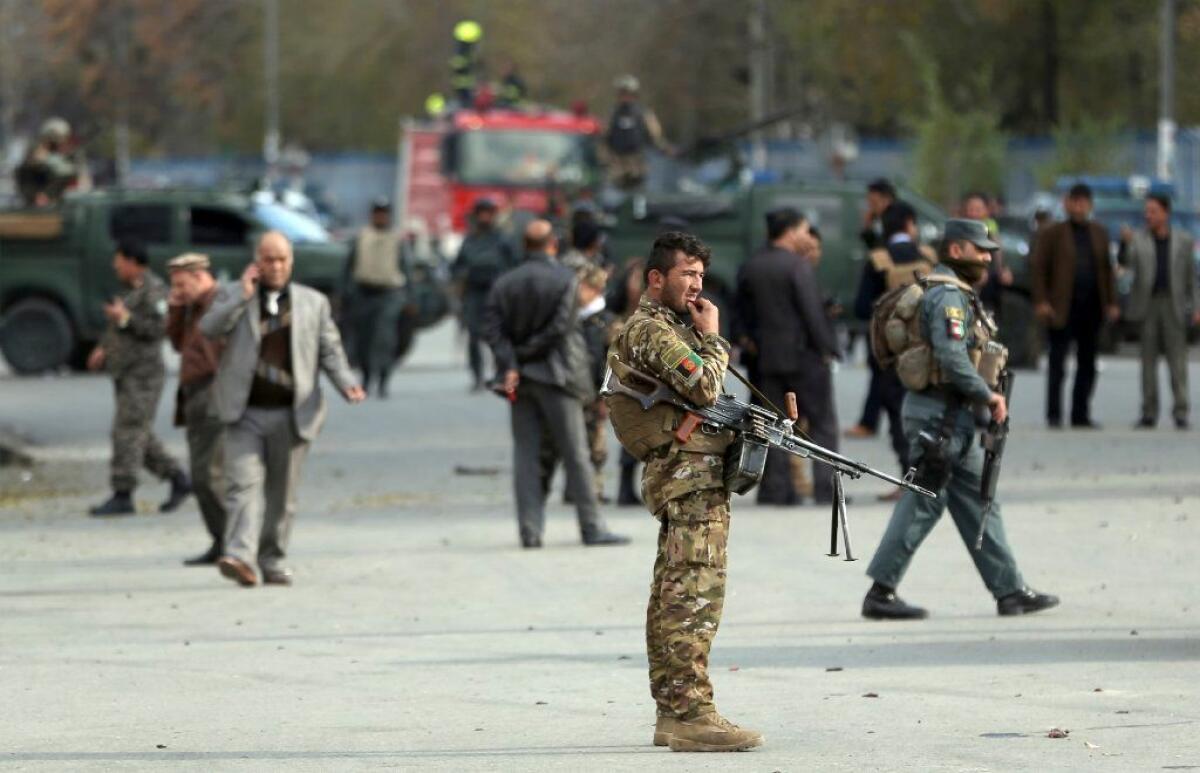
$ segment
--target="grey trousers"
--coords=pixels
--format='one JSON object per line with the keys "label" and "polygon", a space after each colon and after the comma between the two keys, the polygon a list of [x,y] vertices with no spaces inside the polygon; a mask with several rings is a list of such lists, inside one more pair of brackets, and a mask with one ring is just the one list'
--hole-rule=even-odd
{"label": "grey trousers", "polygon": [[581,401],[559,388],[526,380],[520,383],[511,412],[511,423],[514,442],[514,487],[520,536],[524,539],[541,537],[545,524],[544,497],[541,470],[541,448],[544,434],[553,443],[567,478],[567,492],[575,504],[581,534],[586,539],[605,530],[604,524],[598,512],[593,474],[588,453]]}
{"label": "grey trousers", "polygon": [[190,474],[194,493],[205,525],[215,545],[219,547],[223,545],[226,522],[226,512],[223,500],[223,443],[224,427],[217,417],[211,413],[211,387],[197,392],[186,399],[183,408],[185,434],[189,452]]}
{"label": "grey trousers", "polygon": [[238,421],[226,427],[224,440],[227,524],[225,532],[224,554],[237,558],[252,566],[256,563],[263,569],[283,568],[295,513],[295,493],[301,469],[309,445],[295,434],[292,409],[264,409],[249,407]]}
{"label": "grey trousers", "polygon": [[1158,357],[1165,353],[1173,398],[1173,417],[1178,420],[1186,420],[1189,412],[1186,331],[1185,320],[1175,315],[1170,297],[1166,295],[1154,295],[1148,303],[1145,317],[1141,324],[1140,333],[1142,395],[1141,418],[1157,421],[1159,410],[1158,385]]}
{"label": "grey trousers", "polygon": [[[958,422],[948,444],[947,453],[952,462],[952,475],[946,487],[933,500],[906,491],[895,509],[867,573],[875,581],[892,588],[898,587],[916,551],[947,509],[985,585],[995,598],[999,599],[1025,587],[1006,536],[999,503],[995,501],[987,522],[981,551],[973,549],[984,512],[980,496],[983,451],[974,439],[974,425],[967,411],[960,411],[962,420]],[[910,457],[917,465],[923,452],[917,437],[922,428],[940,422],[940,411],[929,410],[930,399],[909,394],[902,411],[905,434],[910,442]]]}

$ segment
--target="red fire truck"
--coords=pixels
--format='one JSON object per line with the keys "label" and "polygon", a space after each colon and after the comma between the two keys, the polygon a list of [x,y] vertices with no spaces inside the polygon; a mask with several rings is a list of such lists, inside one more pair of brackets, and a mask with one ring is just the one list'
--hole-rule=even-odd
{"label": "red fire truck", "polygon": [[410,227],[417,220],[429,235],[451,238],[467,231],[469,214],[475,201],[483,196],[493,199],[501,208],[540,214],[547,212],[555,195],[575,195],[595,189],[599,176],[596,143],[601,127],[594,117],[581,113],[533,107],[526,109],[457,110],[443,118],[426,122],[404,121],[401,130],[396,195],[401,222]]}

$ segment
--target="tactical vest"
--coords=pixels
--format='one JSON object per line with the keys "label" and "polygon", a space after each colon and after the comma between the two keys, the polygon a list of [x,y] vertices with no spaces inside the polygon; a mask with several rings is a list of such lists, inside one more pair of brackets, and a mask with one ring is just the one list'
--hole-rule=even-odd
{"label": "tactical vest", "polygon": [[[680,443],[674,435],[686,413],[681,408],[665,403],[658,403],[645,410],[638,401],[625,395],[613,394],[604,398],[615,433],[622,446],[637,459],[644,462],[657,452],[678,450],[696,453],[723,454],[736,438],[732,430],[715,430],[703,425],[693,432],[686,443]],[[637,379],[629,366],[622,362],[617,353],[618,345],[614,345],[607,358],[608,366],[622,383],[633,388],[638,388]],[[681,338],[690,342],[690,336],[681,331]]]}
{"label": "tactical vest", "polygon": [[640,106],[633,103],[626,102],[618,104],[612,116],[607,136],[607,145],[612,152],[619,155],[630,155],[640,152],[647,143],[647,139],[649,135]]}
{"label": "tactical vest", "polygon": [[376,287],[399,288],[405,285],[406,279],[398,264],[398,258],[400,247],[400,235],[394,231],[380,231],[374,228],[363,228],[357,239],[353,277],[357,283]]}
{"label": "tactical vest", "polygon": [[920,249],[922,259],[900,264],[895,263],[887,249],[882,247],[875,248],[868,253],[868,257],[874,269],[883,275],[887,291],[909,285],[928,275],[937,261],[934,253],[923,245]]}
{"label": "tactical vest", "polygon": [[945,382],[921,323],[921,309],[926,291],[934,284],[949,284],[967,294],[973,315],[968,354],[973,365],[989,387],[995,388],[1001,371],[1007,363],[1007,349],[993,340],[998,329],[970,286],[955,277],[940,275],[929,275],[908,286],[901,286],[886,293],[876,302],[870,325],[870,341],[873,353],[881,369],[895,368],[901,382],[908,389],[915,391],[942,386]]}

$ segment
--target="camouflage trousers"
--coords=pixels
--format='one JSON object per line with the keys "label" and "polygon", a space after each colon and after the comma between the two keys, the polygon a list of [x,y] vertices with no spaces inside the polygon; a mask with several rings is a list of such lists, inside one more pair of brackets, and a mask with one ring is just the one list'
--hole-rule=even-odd
{"label": "camouflage trousers", "polygon": [[168,479],[182,471],[178,462],[169,455],[153,432],[153,422],[163,387],[164,375],[160,369],[143,373],[125,373],[114,377],[116,409],[111,435],[112,451],[110,478],[113,491],[129,492],[136,488],[139,470],[143,467],[159,478]]}
{"label": "camouflage trousers", "polygon": [[713,689],[707,673],[709,652],[720,622],[724,602],[726,573],[726,550],[730,520],[728,494],[722,489],[709,489],[691,492],[668,501],[658,516],[661,522],[646,622],[646,634],[650,687],[659,715],[690,719],[713,710]]}

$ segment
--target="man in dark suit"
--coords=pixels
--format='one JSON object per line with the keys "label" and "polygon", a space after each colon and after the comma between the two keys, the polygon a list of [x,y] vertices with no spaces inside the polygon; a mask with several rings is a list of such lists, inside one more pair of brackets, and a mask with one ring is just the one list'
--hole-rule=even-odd
{"label": "man in dark suit", "polygon": [[[777,406],[782,406],[785,392],[795,391],[801,416],[807,419],[813,441],[836,451],[838,440],[838,426],[830,365],[840,354],[837,340],[823,305],[821,291],[810,261],[803,256],[812,248],[808,221],[795,209],[785,208],[767,213],[768,245],[756,253],[739,271],[738,306],[745,331],[755,349],[763,394]],[[799,501],[791,482],[787,455],[774,451],[770,453],[758,495],[759,503],[786,505]],[[826,465],[813,464],[814,496],[818,503],[833,501],[832,473]]]}
{"label": "man in dark suit", "polygon": [[1062,425],[1062,388],[1067,352],[1075,344],[1077,365],[1072,394],[1070,423],[1075,428],[1097,428],[1090,415],[1090,402],[1096,378],[1097,341],[1105,317],[1114,322],[1119,315],[1114,275],[1110,259],[1107,230],[1101,225],[1091,221],[1092,193],[1088,185],[1080,183],[1070,189],[1064,203],[1069,221],[1048,226],[1038,235],[1031,263],[1031,285],[1035,314],[1049,329],[1049,373],[1046,412],[1048,425],[1054,429]]}
{"label": "man in dark suit", "polygon": [[481,332],[493,351],[502,390],[511,399],[514,485],[520,538],[523,548],[541,548],[545,519],[541,445],[547,437],[564,465],[569,498],[575,504],[582,540],[586,546],[628,544],[629,538],[609,532],[599,512],[591,466],[588,459],[582,402],[595,396],[584,341],[577,320],[577,274],[556,261],[557,245],[550,222],[536,219],[527,226],[524,236],[526,255],[524,262],[496,280],[487,298]]}

